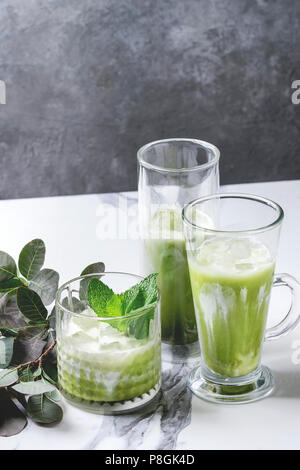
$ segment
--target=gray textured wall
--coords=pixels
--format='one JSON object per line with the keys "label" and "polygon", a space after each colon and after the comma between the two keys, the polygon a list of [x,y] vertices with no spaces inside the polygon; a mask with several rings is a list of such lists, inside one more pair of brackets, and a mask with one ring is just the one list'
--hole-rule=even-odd
{"label": "gray textured wall", "polygon": [[7,105],[0,105],[0,198],[7,198],[125,190],[136,189],[136,148],[149,141],[169,137],[196,137],[216,143],[222,151],[221,175],[223,183],[300,178],[299,130],[300,126],[300,107],[291,103],[291,81],[300,78],[299,56],[300,50],[300,2],[296,0],[83,0],[0,0],[0,78],[7,83]]}

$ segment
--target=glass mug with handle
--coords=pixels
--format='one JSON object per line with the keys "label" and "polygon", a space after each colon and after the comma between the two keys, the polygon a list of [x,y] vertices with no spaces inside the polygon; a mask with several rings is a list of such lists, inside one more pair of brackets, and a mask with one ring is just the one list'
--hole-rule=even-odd
{"label": "glass mug with handle", "polygon": [[[201,351],[201,365],[191,371],[189,378],[189,387],[199,397],[212,402],[233,403],[251,402],[269,395],[274,387],[274,381],[270,370],[260,364],[263,340],[278,339],[297,325],[300,315],[300,283],[288,274],[274,274],[280,229],[284,216],[282,208],[274,202],[265,198],[252,195],[223,193],[200,198],[191,202],[185,206],[182,212],[192,290]],[[276,326],[266,329],[266,323],[272,286],[288,286],[293,296],[292,306],[283,320]]]}

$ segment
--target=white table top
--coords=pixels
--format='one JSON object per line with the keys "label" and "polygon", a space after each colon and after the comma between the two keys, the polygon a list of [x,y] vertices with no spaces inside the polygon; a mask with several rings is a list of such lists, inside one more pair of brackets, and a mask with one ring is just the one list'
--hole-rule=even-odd
{"label": "white table top", "polygon": [[[280,340],[264,344],[263,363],[270,367],[275,377],[276,389],[272,396],[258,402],[238,406],[208,404],[186,393],[181,368],[164,364],[164,377],[167,382],[173,374],[179,374],[177,387],[163,389],[165,400],[150,414],[136,413],[132,416],[105,417],[84,412],[63,402],[64,414],[63,422],[51,427],[39,426],[32,422],[19,435],[8,438],[0,438],[0,449],[226,449],[300,449],[300,325],[291,334]],[[105,261],[106,270],[139,273],[139,243],[137,239],[137,194],[132,192],[123,194],[87,195],[0,201],[1,226],[0,239],[0,248],[16,257],[24,244],[34,238],[42,238],[47,246],[46,266],[57,270],[61,275],[61,282],[77,276],[87,264],[97,261]],[[246,192],[266,196],[281,204],[285,213],[276,272],[288,272],[300,279],[300,181],[294,181],[234,185],[222,187],[223,191]],[[286,289],[277,289],[272,296],[270,324],[282,317],[289,304]],[[170,408],[165,403],[178,400],[178,407]],[[123,239],[116,239],[118,222]]]}

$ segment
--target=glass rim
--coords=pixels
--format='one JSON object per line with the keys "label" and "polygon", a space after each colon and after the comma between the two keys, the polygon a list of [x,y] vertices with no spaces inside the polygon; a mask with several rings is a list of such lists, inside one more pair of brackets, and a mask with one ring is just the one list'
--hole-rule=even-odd
{"label": "glass rim", "polygon": [[[145,168],[160,172],[181,173],[186,173],[196,171],[200,169],[206,169],[215,166],[218,162],[220,158],[220,151],[215,145],[205,141],[197,139],[189,138],[169,138],[150,142],[144,145],[138,149],[137,154],[137,158],[140,164]],[[146,161],[143,157],[144,152],[150,148],[158,144],[165,143],[170,143],[173,142],[186,142],[196,144],[202,148],[210,151],[213,156],[212,160],[205,163],[190,167],[176,168],[171,168],[165,167],[158,165],[152,164]]]}
{"label": "glass rim", "polygon": [[[108,275],[112,274],[121,275],[125,275],[134,277],[141,281],[144,277],[132,273],[113,271],[103,272],[101,273],[97,272],[84,275],[78,276],[68,281],[61,285],[57,291],[55,299],[55,309],[58,304],[58,307],[74,316],[82,318],[90,318],[101,321],[107,321],[127,319],[133,317],[137,317],[143,314],[148,311],[152,308],[154,303],[147,307],[134,311],[129,314],[120,316],[111,316],[101,317],[97,315],[88,315],[78,312],[74,312],[63,306],[60,300],[60,296],[63,291],[67,288],[67,286],[76,281],[82,280],[93,276]],[[160,294],[158,290],[158,298],[155,304],[158,304],[160,298]],[[156,305],[155,308],[158,306]]]}
{"label": "glass rim", "polygon": [[[217,193],[215,194],[201,197],[194,200],[186,204],[182,210],[182,219],[185,224],[212,234],[248,234],[261,233],[272,229],[279,225],[282,221],[284,216],[284,212],[281,206],[277,203],[269,199],[262,196],[258,196],[253,194],[243,193]],[[217,199],[242,199],[249,200],[263,204],[277,211],[277,216],[275,220],[269,224],[258,228],[253,229],[241,230],[219,230],[206,228],[192,222],[188,218],[186,213],[189,208],[200,202],[200,203],[219,198]]]}

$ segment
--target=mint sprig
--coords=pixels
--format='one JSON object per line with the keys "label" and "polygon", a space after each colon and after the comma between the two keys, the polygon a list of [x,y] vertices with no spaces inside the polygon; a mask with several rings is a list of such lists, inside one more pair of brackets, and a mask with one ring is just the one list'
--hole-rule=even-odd
{"label": "mint sprig", "polygon": [[155,273],[148,276],[139,283],[122,293],[114,293],[101,279],[93,278],[89,283],[87,293],[89,305],[99,317],[119,317],[139,312],[148,308],[150,309],[139,317],[131,319],[127,319],[110,320],[110,325],[122,331],[126,331],[131,335],[139,339],[146,338],[149,333],[149,327],[150,321],[154,316],[154,312],[158,299],[158,290],[156,280],[158,274]]}

